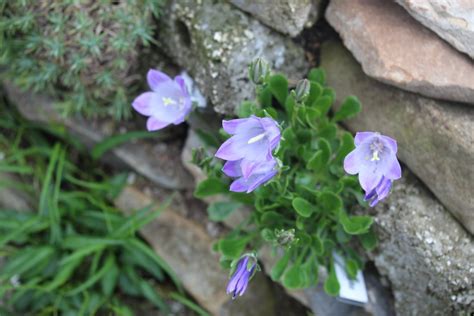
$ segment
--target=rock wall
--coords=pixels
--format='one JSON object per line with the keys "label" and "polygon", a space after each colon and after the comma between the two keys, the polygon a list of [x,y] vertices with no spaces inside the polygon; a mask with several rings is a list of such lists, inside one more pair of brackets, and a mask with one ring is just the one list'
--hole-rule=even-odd
{"label": "rock wall", "polygon": [[346,122],[347,126],[353,131],[368,130],[375,130],[397,139],[399,146],[399,157],[433,192],[439,199],[459,220],[470,232],[474,234],[474,197],[472,189],[474,174],[474,107],[434,100],[395,88],[372,79],[365,75],[360,66],[341,43],[331,42],[323,45],[321,55],[322,67],[326,69],[328,84],[337,90],[339,104],[345,96],[356,95],[362,102],[362,111],[357,117]]}
{"label": "rock wall", "polygon": [[263,57],[270,63],[275,70],[284,72],[297,79],[301,78],[308,70],[308,65],[304,57],[304,51],[289,39],[275,32],[228,3],[224,1],[201,0],[203,1],[184,0],[180,1],[170,1],[163,14],[166,18],[161,19],[160,31],[158,41],[166,53],[173,58],[176,63],[182,66],[192,74],[201,90],[210,100],[218,113],[235,114],[235,109],[243,100],[250,99],[254,94],[254,85],[248,81],[247,65],[257,57]]}

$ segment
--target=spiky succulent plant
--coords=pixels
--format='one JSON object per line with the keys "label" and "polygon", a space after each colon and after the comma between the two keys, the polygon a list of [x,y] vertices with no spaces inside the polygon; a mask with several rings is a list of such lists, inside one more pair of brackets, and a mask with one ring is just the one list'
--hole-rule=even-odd
{"label": "spiky succulent plant", "polygon": [[158,15],[162,0],[0,0],[0,63],[4,71],[2,75],[22,87],[51,94],[57,98],[59,107],[67,114],[80,112],[90,116],[112,115],[116,119],[122,119],[130,114],[130,97],[134,92],[140,47],[147,46],[153,41],[153,17]]}

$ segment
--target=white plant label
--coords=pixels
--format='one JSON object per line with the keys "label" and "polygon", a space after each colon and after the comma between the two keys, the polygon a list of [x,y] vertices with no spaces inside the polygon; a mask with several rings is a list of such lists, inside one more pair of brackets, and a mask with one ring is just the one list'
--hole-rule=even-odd
{"label": "white plant label", "polygon": [[343,302],[349,304],[360,306],[368,303],[368,295],[362,271],[358,271],[356,278],[353,280],[349,279],[345,270],[345,261],[342,257],[335,253],[333,253],[335,267],[335,271],[338,281],[340,285],[340,291],[338,299]]}

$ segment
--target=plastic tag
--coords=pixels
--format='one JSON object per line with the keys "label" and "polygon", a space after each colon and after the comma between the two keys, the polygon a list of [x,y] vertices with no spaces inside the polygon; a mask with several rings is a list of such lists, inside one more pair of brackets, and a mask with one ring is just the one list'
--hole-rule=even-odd
{"label": "plastic tag", "polygon": [[368,296],[364,279],[362,271],[358,271],[356,278],[353,280],[348,278],[345,268],[345,260],[339,254],[333,253],[335,269],[336,276],[340,285],[340,290],[338,300],[339,300],[345,303],[354,305],[361,306],[368,303]]}

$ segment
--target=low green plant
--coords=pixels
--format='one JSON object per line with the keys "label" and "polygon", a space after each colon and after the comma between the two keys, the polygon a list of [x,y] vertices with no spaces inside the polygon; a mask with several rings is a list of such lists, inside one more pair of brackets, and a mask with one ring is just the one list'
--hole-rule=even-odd
{"label": "low green plant", "polygon": [[[9,188],[22,191],[32,198],[35,206],[31,209],[20,210],[0,209],[0,255],[4,261],[0,266],[0,299],[3,303],[0,314],[69,315],[92,315],[102,312],[117,315],[132,315],[132,311],[121,301],[124,296],[140,297],[151,302],[166,313],[168,307],[153,285],[170,278],[179,291],[181,285],[172,270],[137,234],[138,229],[159,215],[161,208],[146,207],[127,217],[115,208],[112,202],[126,183],[127,175],[122,173],[109,178],[87,154],[83,146],[67,134],[62,126],[42,126],[25,121],[4,105],[0,105],[0,151],[2,155],[0,162],[0,189]],[[193,303],[176,292],[172,298],[177,298],[193,308]],[[10,174],[7,179],[2,174]]]}
{"label": "low green plant", "polygon": [[0,63],[5,69],[4,76],[23,88],[49,94],[58,99],[58,107],[66,114],[80,112],[87,115],[99,116],[110,115],[119,120],[130,115],[131,96],[136,92],[137,86],[136,76],[141,57],[140,46],[149,46],[153,39],[153,17],[158,17],[162,0],[112,0],[98,1],[52,0],[27,1],[23,0],[0,0]]}
{"label": "low green plant", "polygon": [[[255,258],[246,254],[265,245],[271,246],[279,259],[271,269],[271,277],[288,288],[302,288],[317,285],[319,268],[323,267],[329,272],[323,287],[329,295],[338,295],[339,283],[335,274],[334,251],[345,258],[346,272],[350,278],[355,278],[357,271],[363,268],[363,261],[354,249],[357,240],[364,248],[371,249],[376,246],[376,238],[371,228],[373,221],[371,216],[351,214],[356,205],[368,207],[356,176],[348,175],[343,168],[343,160],[354,148],[354,140],[352,135],[338,126],[338,122],[356,115],[360,110],[360,103],[356,97],[348,97],[342,104],[339,110],[331,114],[330,109],[335,100],[335,91],[326,86],[324,70],[314,68],[305,80],[300,81],[294,89],[289,89],[288,79],[282,74],[271,74],[260,59],[250,65],[250,78],[256,85],[256,101],[244,101],[239,109],[239,117],[245,119],[253,115],[257,117],[270,117],[281,126],[281,141],[273,154],[278,164],[278,174],[266,184],[250,193],[229,192],[230,179],[222,173],[222,161],[208,155],[202,150],[194,151],[194,162],[207,173],[208,178],[197,185],[195,197],[204,198],[217,194],[227,196],[227,201],[212,202],[207,209],[211,220],[222,221],[238,208],[245,206],[253,211],[243,223],[234,223],[236,228],[226,237],[217,242],[214,248],[221,253],[221,262],[224,267],[235,267],[237,263],[244,262],[242,258]],[[220,144],[229,136],[222,131],[216,140],[215,135],[205,135],[202,139],[210,147]],[[262,133],[241,146],[238,138],[234,138],[235,147],[251,145],[267,135]],[[250,259],[246,273],[251,275],[254,265]],[[231,285],[230,291],[243,291],[241,286]],[[243,124],[230,121],[228,129],[236,129],[233,124]],[[233,279],[242,278],[242,274],[235,273]],[[233,155],[238,155],[235,150],[225,149]]]}

